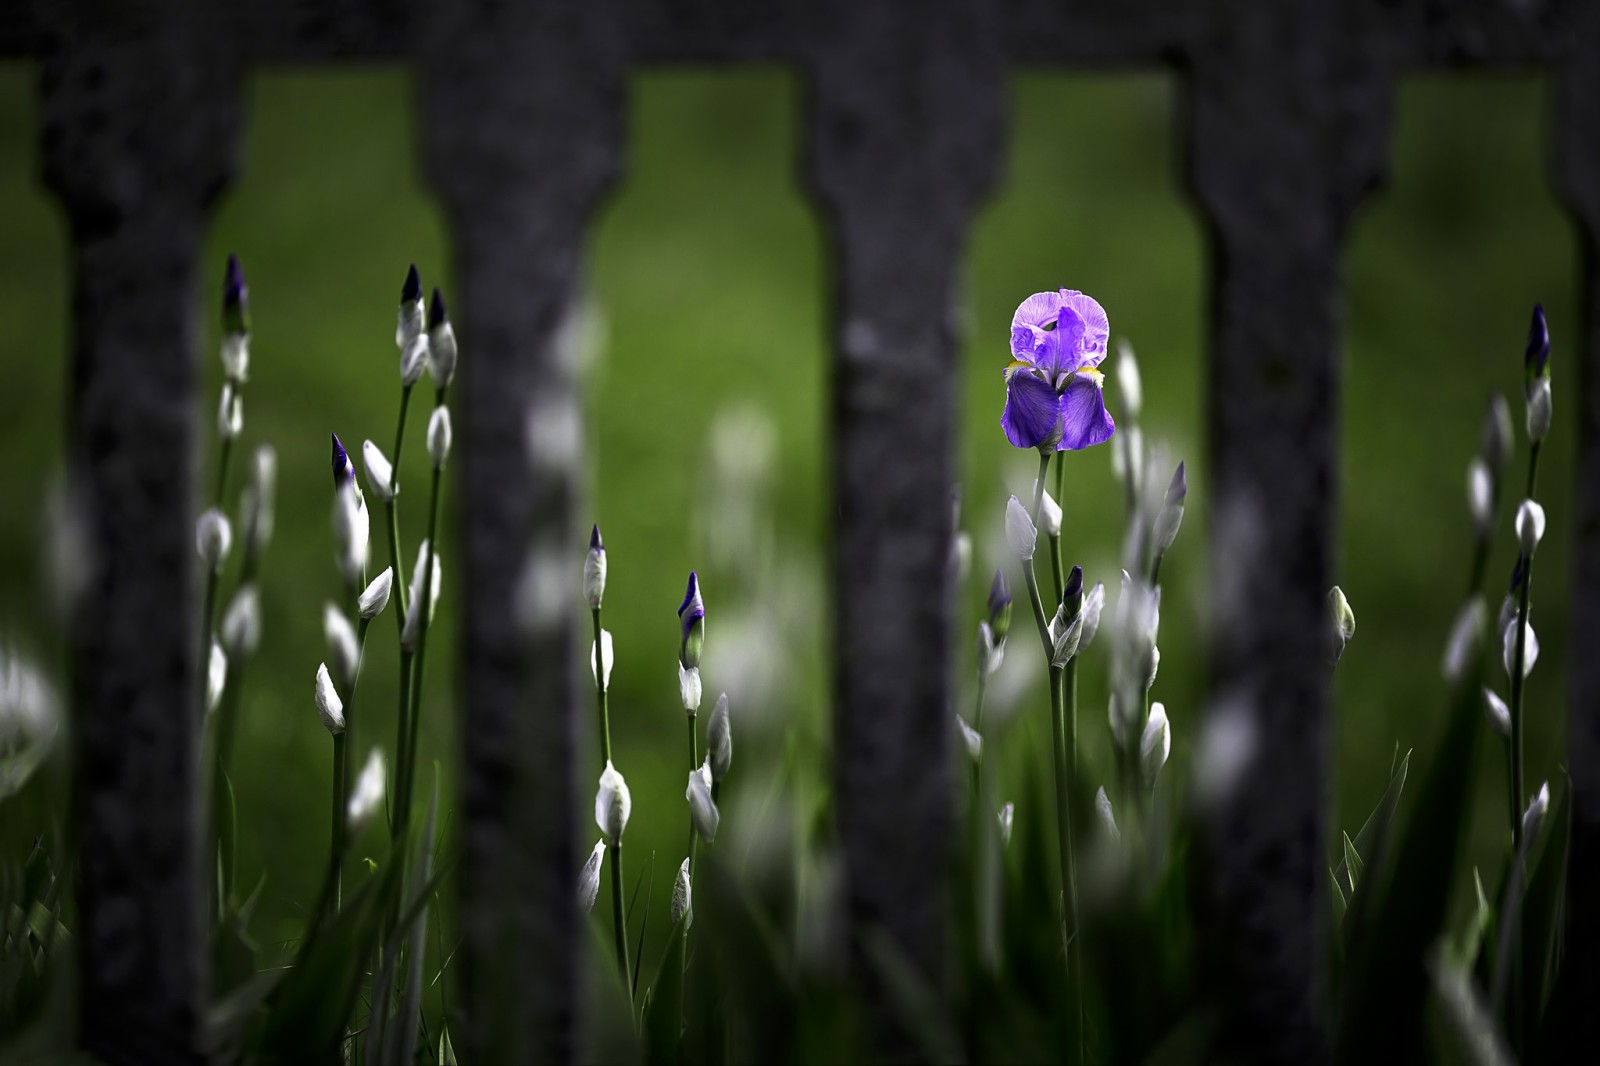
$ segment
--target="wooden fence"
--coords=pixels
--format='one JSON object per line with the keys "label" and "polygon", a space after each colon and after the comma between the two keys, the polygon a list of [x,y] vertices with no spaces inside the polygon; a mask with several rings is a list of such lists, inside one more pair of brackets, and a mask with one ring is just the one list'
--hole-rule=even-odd
{"label": "wooden fence", "polygon": [[[949,447],[902,444],[952,440],[957,339],[951,313],[967,229],[1000,175],[1009,67],[1172,67],[1181,85],[1188,183],[1211,237],[1209,356],[1229,391],[1210,395],[1214,514],[1249,521],[1260,538],[1247,564],[1214,536],[1211,580],[1233,583],[1256,609],[1216,617],[1209,633],[1212,689],[1251,717],[1266,757],[1212,818],[1211,839],[1231,841],[1202,866],[1210,975],[1231,1034],[1288,1063],[1327,1059],[1323,969],[1329,696],[1320,663],[1335,511],[1342,254],[1351,214],[1384,174],[1397,77],[1422,66],[1518,66],[1548,69],[1559,86],[1551,144],[1555,182],[1580,231],[1584,325],[1562,385],[1579,422],[1571,631],[1578,642],[1600,633],[1600,4],[1571,0],[946,0],[524,0],[129,0],[0,0],[0,56],[39,62],[45,179],[69,218],[73,251],[70,461],[90,506],[94,610],[74,630],[81,1042],[110,1060],[190,1058],[207,982],[200,872],[196,621],[170,605],[194,600],[198,369],[195,275],[212,202],[238,172],[243,81],[262,64],[408,63],[418,75],[424,171],[447,214],[460,290],[458,325],[473,353],[462,369],[462,497],[465,858],[461,870],[466,1045],[523,1058],[566,1061],[575,1053],[578,929],[570,917],[577,790],[573,761],[579,632],[565,617],[518,636],[510,580],[530,549],[567,562],[576,603],[578,466],[570,457],[530,467],[522,447],[524,418],[577,415],[575,372],[559,338],[575,308],[586,230],[625,164],[624,86],[632,68],[655,64],[785,63],[805,75],[808,184],[829,224],[833,265],[832,468],[836,779],[851,920],[881,922],[936,981],[949,953],[947,861],[951,835],[947,670],[927,669],[930,648],[946,654]],[[1575,804],[1569,899],[1600,899],[1600,654],[1571,654],[1569,745]],[[1600,997],[1600,911],[1579,904],[1568,925],[1567,989],[1585,1003]]]}

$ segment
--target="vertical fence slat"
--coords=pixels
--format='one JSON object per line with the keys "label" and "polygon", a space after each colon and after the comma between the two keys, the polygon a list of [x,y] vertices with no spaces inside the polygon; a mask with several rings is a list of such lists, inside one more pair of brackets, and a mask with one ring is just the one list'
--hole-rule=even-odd
{"label": "vertical fence slat", "polygon": [[1334,6],[1311,0],[1271,8],[1219,4],[1191,71],[1190,184],[1210,224],[1213,250],[1210,395],[1212,617],[1210,659],[1213,700],[1198,743],[1199,760],[1224,747],[1246,756],[1233,775],[1209,782],[1200,887],[1207,987],[1224,1010],[1222,1039],[1228,1049],[1272,1062],[1313,1062],[1327,1059],[1324,960],[1328,917],[1324,870],[1329,716],[1326,594],[1333,578],[1341,297],[1340,258],[1345,222],[1381,166],[1389,100],[1383,80],[1356,68],[1361,47]]}
{"label": "vertical fence slat", "polygon": [[200,878],[198,770],[200,724],[195,482],[198,448],[196,280],[208,205],[234,167],[238,134],[238,75],[218,34],[180,17],[177,4],[148,10],[135,26],[96,6],[94,17],[76,21],[64,10],[47,30],[42,77],[42,129],[45,176],[70,221],[73,267],[69,464],[89,552],[84,592],[73,617],[74,809],[78,872],[79,1040],[88,1051],[110,1062],[193,1060],[204,985],[204,907]]}
{"label": "vertical fence slat", "polygon": [[1570,369],[1554,364],[1556,395],[1578,424],[1573,501],[1573,553],[1570,589],[1572,609],[1568,631],[1571,637],[1567,717],[1567,765],[1572,787],[1572,827],[1566,895],[1567,909],[1559,1002],[1552,1007],[1558,1058],[1563,1051],[1575,1060],[1592,1051],[1589,1012],[1600,997],[1600,918],[1591,902],[1600,896],[1600,658],[1593,654],[1594,635],[1600,632],[1600,8],[1588,7],[1586,24],[1576,29],[1561,74],[1556,131],[1562,191],[1576,222],[1581,250],[1580,306],[1581,332],[1559,349],[1570,354]]}
{"label": "vertical fence slat", "polygon": [[918,968],[940,982],[947,949],[951,713],[947,672],[950,517],[956,373],[956,284],[965,234],[977,205],[998,171],[1003,83],[991,25],[980,3],[960,4],[945,18],[908,17],[904,4],[839,0],[818,12],[810,61],[809,135],[811,179],[831,225],[835,260],[832,477],[836,516],[833,536],[835,781],[852,927],[858,934],[871,926],[886,932]]}
{"label": "vertical fence slat", "polygon": [[554,4],[433,4],[420,28],[427,170],[451,221],[460,300],[455,301],[462,352],[459,412],[461,512],[456,526],[465,554],[463,643],[465,855],[460,881],[468,1045],[481,1061],[570,1061],[575,1054],[580,922],[574,912],[576,794],[599,775],[577,769],[574,756],[576,635],[582,550],[575,535],[580,425],[570,325],[578,306],[587,227],[620,162],[621,55],[612,4],[591,1]]}

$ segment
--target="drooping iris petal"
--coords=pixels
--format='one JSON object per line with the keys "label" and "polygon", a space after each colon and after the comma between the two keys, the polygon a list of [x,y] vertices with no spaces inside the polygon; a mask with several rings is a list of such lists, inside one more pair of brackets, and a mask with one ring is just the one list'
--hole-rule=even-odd
{"label": "drooping iris petal", "polygon": [[[1115,423],[1105,407],[1101,386],[1092,378],[1083,374],[1073,376],[1059,400],[1062,420],[1062,436],[1056,450],[1080,450],[1108,441],[1115,431]],[[1008,398],[1007,411],[1011,406]]]}
{"label": "drooping iris petal", "polygon": [[1109,321],[1106,313],[1100,304],[1090,296],[1074,290],[1062,290],[1060,295],[1063,306],[1072,308],[1084,322],[1083,346],[1086,357],[1084,363],[1096,366],[1105,358],[1109,333]]}
{"label": "drooping iris petal", "polygon": [[1007,397],[1001,424],[1009,442],[1017,448],[1039,447],[1060,436],[1062,401],[1051,386],[1023,367],[1009,372],[1007,379]]}

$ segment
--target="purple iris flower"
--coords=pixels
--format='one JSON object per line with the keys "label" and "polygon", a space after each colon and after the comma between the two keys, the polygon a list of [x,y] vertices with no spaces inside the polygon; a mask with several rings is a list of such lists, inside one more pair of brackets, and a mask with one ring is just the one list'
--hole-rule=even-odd
{"label": "purple iris flower", "polygon": [[1115,431],[1115,423],[1105,407],[1102,390],[1103,379],[1098,367],[1106,356],[1110,325],[1104,309],[1092,298],[1075,290],[1036,293],[1022,302],[1014,314],[1011,333],[1012,364],[1006,369],[1007,398],[1001,424],[1009,441],[1016,447],[1058,451],[1083,449],[1108,441]]}

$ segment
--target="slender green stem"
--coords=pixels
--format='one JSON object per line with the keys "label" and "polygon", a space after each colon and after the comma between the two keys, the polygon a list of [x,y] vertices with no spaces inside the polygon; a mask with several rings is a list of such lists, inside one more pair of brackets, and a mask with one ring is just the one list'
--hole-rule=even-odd
{"label": "slender green stem", "polygon": [[612,758],[612,749],[609,725],[608,695],[604,680],[605,665],[601,657],[603,655],[601,609],[595,606],[592,610],[593,630],[594,636],[595,680],[597,699],[599,733],[603,762],[610,762]]}
{"label": "slender green stem", "polygon": [[1085,1061],[1084,1041],[1085,1027],[1083,996],[1084,983],[1083,968],[1083,932],[1079,918],[1079,899],[1071,802],[1073,796],[1079,793],[1077,777],[1077,661],[1075,656],[1062,671],[1061,684],[1063,691],[1063,737],[1065,742],[1059,757],[1065,772],[1067,804],[1063,835],[1066,851],[1066,893],[1073,936],[1072,964],[1077,1026],[1077,1062]]}
{"label": "slender green stem", "polygon": [[406,582],[400,548],[397,502],[398,480],[408,409],[413,386],[403,386],[396,429],[394,449],[391,458],[390,498],[384,505],[388,525],[391,565],[393,569],[393,586],[400,608],[397,613],[398,631],[403,628],[404,619],[408,606],[409,589]]}
{"label": "slender green stem", "polygon": [[1054,656],[1054,645],[1049,633],[1049,621],[1041,597],[1031,560],[1024,560],[1023,572],[1037,629],[1043,646],[1047,665]]}
{"label": "slender green stem", "polygon": [[438,555],[437,528],[442,470],[436,466],[432,474],[427,535],[430,556],[426,561],[427,568],[419,581],[418,626],[417,646],[415,658],[415,675],[411,688],[411,703],[408,726],[407,756],[399,801],[401,805],[400,821],[403,826],[408,819],[417,760],[417,749],[428,637],[431,629],[432,595],[431,566]]}
{"label": "slender green stem", "polygon": [[1031,513],[1033,523],[1036,529],[1039,522],[1043,495],[1045,487],[1045,481],[1048,471],[1051,453],[1042,451],[1039,469],[1035,482]]}
{"label": "slender green stem", "polygon": [[1523,767],[1523,737],[1524,667],[1526,650],[1527,621],[1533,568],[1533,558],[1526,557],[1524,563],[1517,614],[1517,629],[1513,660],[1514,668],[1511,676],[1509,709],[1511,721],[1513,819],[1512,828],[1514,846],[1521,846],[1522,830],[1519,807],[1524,802]]}
{"label": "slender green stem", "polygon": [[331,789],[330,856],[330,876],[332,880],[332,901],[335,911],[341,906],[341,861],[345,840],[345,820],[344,816],[345,796],[343,785],[347,771],[346,736],[342,733],[333,735],[333,771]]}
{"label": "slender green stem", "polygon": [[222,508],[226,488],[226,484],[232,449],[232,440],[224,436],[219,443],[219,457],[216,480],[214,490],[214,504],[218,509]]}
{"label": "slender green stem", "polygon": [[[688,711],[686,716],[690,758],[690,773],[696,773],[700,767],[700,759],[697,738],[697,717],[695,711]],[[689,817],[687,853],[689,864],[689,878],[692,891],[697,871],[697,858],[698,834],[691,809]],[[686,924],[684,934],[687,942],[688,929]]]}
{"label": "slender green stem", "polygon": [[633,1002],[633,983],[628,979],[631,971],[626,933],[626,920],[624,911],[623,888],[622,843],[619,837],[611,843],[611,887],[613,918],[617,964],[624,984],[629,987],[631,1017]]}
{"label": "slender green stem", "polygon": [[[985,702],[987,671],[981,664],[978,671],[977,686],[973,719],[973,729],[981,737],[983,733],[983,717]],[[982,801],[981,797],[983,752],[980,752],[979,758],[972,761],[972,801],[975,809],[981,807]]]}
{"label": "slender green stem", "polygon": [[413,654],[402,648],[400,656],[400,675],[397,726],[395,786],[393,801],[394,807],[391,813],[392,841],[401,841],[404,829],[404,824],[400,800],[400,784],[405,771],[407,755],[407,742],[410,735],[409,723],[413,672]]}
{"label": "slender green stem", "polygon": [[[1065,572],[1062,549],[1062,538],[1060,533],[1050,536],[1051,550],[1051,559],[1055,583],[1056,600],[1059,602],[1063,594]],[[1064,510],[1063,496],[1064,492],[1064,476],[1066,452],[1056,452],[1055,457],[1055,499],[1057,506]]]}

